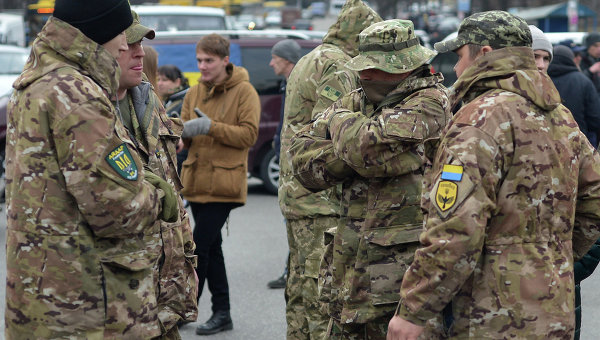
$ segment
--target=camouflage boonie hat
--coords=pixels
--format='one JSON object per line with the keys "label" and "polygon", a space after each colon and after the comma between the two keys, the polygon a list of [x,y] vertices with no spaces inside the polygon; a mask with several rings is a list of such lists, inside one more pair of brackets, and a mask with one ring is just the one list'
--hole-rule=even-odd
{"label": "camouflage boonie hat", "polygon": [[520,46],[532,47],[532,37],[527,23],[521,18],[504,11],[495,10],[491,11],[476,13],[464,19],[459,28],[457,37],[446,41],[435,43],[434,48],[441,53],[453,51],[467,44],[488,45],[495,49],[507,47]]}
{"label": "camouflage boonie hat", "polygon": [[363,30],[359,35],[359,55],[350,60],[346,65],[349,69],[356,71],[360,71],[368,69],[378,69],[390,73],[396,74],[409,72],[416,69],[433,58],[437,53],[434,51],[421,46],[419,39],[415,35],[413,23],[407,20],[394,19],[376,23]]}
{"label": "camouflage boonie hat", "polygon": [[133,44],[137,42],[142,40],[144,37],[148,39],[154,39],[155,35],[155,31],[148,27],[144,26],[140,23],[140,19],[138,14],[133,10],[131,11],[133,18],[133,23],[125,30],[126,38],[128,44]]}

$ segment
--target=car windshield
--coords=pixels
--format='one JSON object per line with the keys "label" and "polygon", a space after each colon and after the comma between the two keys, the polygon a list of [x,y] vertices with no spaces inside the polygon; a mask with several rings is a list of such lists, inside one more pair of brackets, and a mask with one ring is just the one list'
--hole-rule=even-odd
{"label": "car windshield", "polygon": [[159,15],[140,15],[141,21],[147,26],[152,28],[157,31],[175,31],[198,30],[221,30],[226,29],[224,18],[220,16],[209,16],[205,15],[201,16],[197,15],[165,15],[161,14]]}
{"label": "car windshield", "polygon": [[23,69],[29,55],[24,53],[10,52],[3,52],[5,53],[0,52],[0,74],[20,74],[23,70]]}

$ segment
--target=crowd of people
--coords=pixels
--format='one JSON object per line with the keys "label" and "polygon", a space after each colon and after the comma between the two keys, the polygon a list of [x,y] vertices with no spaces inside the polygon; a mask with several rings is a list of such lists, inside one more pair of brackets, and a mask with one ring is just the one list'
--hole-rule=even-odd
{"label": "crowd of people", "polygon": [[[477,339],[578,339],[581,327],[580,282],[595,271],[600,254],[600,33],[588,34],[583,50],[567,41],[554,47],[540,29],[505,11],[478,12],[462,20],[456,38],[434,44],[435,51],[421,45],[411,20],[384,20],[361,0],[348,0],[318,47],[302,57],[298,43],[286,38],[273,46],[269,64],[282,80],[281,120],[274,141],[280,164],[279,202],[287,230],[289,254],[283,276],[268,284],[273,288],[285,287],[287,339],[411,340],[456,338]],[[159,54],[141,41],[155,37],[125,0],[56,1],[54,13],[33,44],[31,55],[14,88],[8,111],[6,183],[7,215],[7,267],[5,333],[6,339],[47,338],[181,339],[177,326],[197,320],[198,303],[206,283],[211,294],[212,316],[195,329],[199,336],[233,329],[233,324],[221,234],[232,210],[247,203],[247,152],[257,139],[261,107],[258,94],[250,82],[247,70],[230,62],[229,39],[215,33],[202,37],[195,48],[201,80],[191,87],[177,65],[158,66]],[[457,53],[456,83],[446,89],[441,73],[432,73],[429,63],[436,53]]]}

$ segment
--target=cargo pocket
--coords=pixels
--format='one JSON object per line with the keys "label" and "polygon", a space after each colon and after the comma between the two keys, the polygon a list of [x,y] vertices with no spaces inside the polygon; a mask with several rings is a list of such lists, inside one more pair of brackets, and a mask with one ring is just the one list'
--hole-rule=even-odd
{"label": "cargo pocket", "polygon": [[[102,259],[101,262],[103,274],[103,285],[106,320],[106,328],[116,332],[127,332],[141,337],[148,338],[160,335],[160,328],[158,323],[156,289],[158,281],[154,271],[156,260],[147,258],[144,252],[130,253]],[[128,329],[133,325],[139,325],[132,327],[140,329]],[[139,320],[148,320],[140,324]]]}
{"label": "cargo pocket", "polygon": [[394,227],[372,230],[367,236],[367,256],[369,265],[368,270],[370,278],[370,294],[373,305],[396,303],[399,301],[399,294],[403,275],[414,259],[414,254],[419,245],[418,239],[422,229],[422,225],[416,226],[411,226]]}
{"label": "cargo pocket", "polygon": [[333,275],[331,271],[331,266],[333,259],[333,250],[334,244],[333,242],[337,227],[334,227],[329,229],[324,232],[324,240],[323,240],[325,248],[322,260],[319,265],[320,265],[319,270],[318,286],[319,292],[319,301],[327,303],[331,301],[332,297],[331,295]]}
{"label": "cargo pocket", "polygon": [[195,195],[199,194],[210,193],[211,189],[211,182],[210,177],[212,170],[210,163],[201,164],[196,157],[187,157],[189,158],[182,163],[182,171],[181,176],[183,188],[180,192],[184,195]]}
{"label": "cargo pocket", "polygon": [[233,164],[220,161],[213,161],[213,165],[214,171],[212,175],[212,195],[224,197],[237,197],[241,195],[242,189],[245,185],[246,173],[245,168],[243,163]]}

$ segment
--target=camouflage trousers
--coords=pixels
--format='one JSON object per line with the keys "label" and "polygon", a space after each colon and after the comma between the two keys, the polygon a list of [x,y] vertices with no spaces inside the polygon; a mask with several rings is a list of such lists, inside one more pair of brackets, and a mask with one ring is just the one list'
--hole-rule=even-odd
{"label": "camouflage trousers", "polygon": [[324,339],[330,317],[322,313],[322,308],[319,301],[318,284],[318,276],[321,258],[324,250],[323,239],[324,230],[338,223],[338,217],[322,217],[318,218],[287,220],[286,224],[290,254],[288,266],[288,275],[285,294],[286,300],[287,340],[296,340]]}
{"label": "camouflage trousers", "polygon": [[389,315],[373,320],[366,324],[343,324],[332,318],[329,323],[326,335],[323,339],[332,340],[386,340],[388,325],[394,313],[390,313]]}

